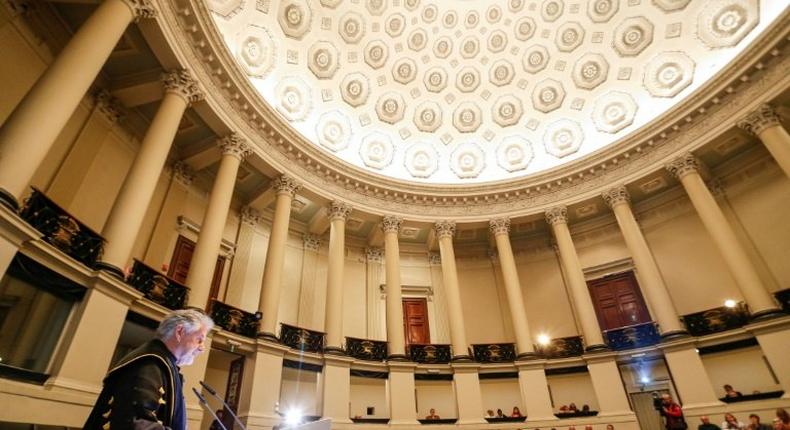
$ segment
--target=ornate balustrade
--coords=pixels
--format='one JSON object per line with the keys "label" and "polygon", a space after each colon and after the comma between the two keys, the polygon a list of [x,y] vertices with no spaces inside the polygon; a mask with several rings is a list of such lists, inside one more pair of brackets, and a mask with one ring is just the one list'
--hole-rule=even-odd
{"label": "ornate balustrade", "polygon": [[412,361],[420,363],[449,363],[452,358],[451,348],[450,345],[440,344],[410,344],[408,348],[409,355]]}
{"label": "ornate balustrade", "polygon": [[346,351],[349,356],[363,360],[380,361],[386,361],[388,350],[386,341],[380,341],[350,337],[346,337]]}
{"label": "ornate balustrade", "polygon": [[571,336],[562,338],[552,339],[548,345],[542,345],[537,347],[536,352],[540,355],[546,358],[560,358],[577,356],[581,356],[584,352],[584,347],[581,336]]}
{"label": "ornate balustrade", "polygon": [[306,352],[314,352],[318,353],[322,352],[324,348],[325,334],[321,332],[306,329],[281,323],[280,342],[289,347]]}
{"label": "ornate balustrade", "polygon": [[99,235],[55,203],[34,186],[30,197],[26,199],[20,213],[20,217],[41,233],[44,240],[61,250],[76,260],[92,268],[102,255],[105,240]]}
{"label": "ornate balustrade", "polygon": [[146,298],[170,309],[182,309],[185,305],[189,292],[189,288],[148,266],[140,261],[135,259],[131,273],[127,279],[127,283],[144,294]]}
{"label": "ornate balustrade", "polygon": [[790,313],[790,289],[786,289],[778,291],[774,294],[777,300],[781,305],[782,309],[787,313]]}
{"label": "ornate balustrade", "polygon": [[644,347],[654,345],[661,341],[660,335],[654,322],[649,322],[640,324],[604,331],[606,338],[606,342],[611,349],[616,350],[621,350]]}
{"label": "ornate balustrade", "polygon": [[478,362],[485,363],[515,362],[516,358],[515,344],[511,343],[499,343],[495,344],[478,344],[472,345],[474,359]]}
{"label": "ornate balustrade", "polygon": [[261,315],[259,312],[253,313],[248,312],[216,300],[212,300],[210,307],[210,316],[218,326],[228,331],[245,336],[255,338],[258,334]]}
{"label": "ornate balustrade", "polygon": [[694,336],[702,336],[710,334],[738,328],[749,322],[749,314],[744,303],[739,303],[735,308],[721,307],[685,315],[682,318],[690,334]]}

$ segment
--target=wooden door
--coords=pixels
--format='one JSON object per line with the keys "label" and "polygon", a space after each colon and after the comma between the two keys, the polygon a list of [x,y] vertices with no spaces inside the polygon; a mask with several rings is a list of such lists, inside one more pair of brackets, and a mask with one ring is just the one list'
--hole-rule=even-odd
{"label": "wooden door", "polygon": [[427,308],[427,300],[424,298],[407,298],[402,300],[403,306],[404,330],[406,345],[413,344],[430,344],[430,339],[429,322]]}
{"label": "wooden door", "polygon": [[[195,242],[179,234],[168,272],[168,276],[180,283],[185,284],[195,247]],[[212,299],[217,298],[221,282],[225,259],[222,256],[218,256],[212,281],[209,297],[206,306],[207,308]]]}
{"label": "wooden door", "polygon": [[608,330],[643,323],[650,321],[650,316],[633,272],[631,271],[613,275],[587,282],[601,329]]}

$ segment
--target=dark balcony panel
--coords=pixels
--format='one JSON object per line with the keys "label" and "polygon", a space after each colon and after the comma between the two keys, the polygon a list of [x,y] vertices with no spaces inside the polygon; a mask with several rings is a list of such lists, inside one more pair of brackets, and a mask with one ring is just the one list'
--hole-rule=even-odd
{"label": "dark balcony panel", "polygon": [[170,309],[180,309],[184,308],[189,292],[189,288],[178,282],[157,271],[138,260],[135,259],[132,271],[126,282],[144,294],[146,298]]}
{"label": "dark balcony panel", "polygon": [[598,416],[598,411],[577,411],[575,412],[561,412],[553,414],[558,418],[563,419],[573,418]]}
{"label": "dark balcony panel", "polygon": [[434,344],[411,344],[408,349],[411,360],[420,363],[449,363],[452,358],[451,349],[450,345]]}
{"label": "dark balcony panel", "polygon": [[689,333],[695,336],[702,336],[734,329],[741,327],[749,322],[749,315],[745,305],[741,304],[734,308],[720,307],[686,315],[682,317]]}
{"label": "dark balcony panel", "polygon": [[473,345],[473,354],[475,361],[483,363],[490,363],[513,362],[516,360],[516,356],[515,345],[512,343],[500,343],[496,344],[479,344]]}
{"label": "dark balcony panel", "polygon": [[386,360],[388,351],[386,341],[380,341],[356,338],[350,337],[346,337],[346,353],[350,356],[358,359],[376,361],[382,361]]}
{"label": "dark balcony panel", "polygon": [[260,313],[251,313],[216,300],[212,300],[210,311],[210,316],[218,326],[226,330],[243,336],[256,338],[259,330]]}
{"label": "dark balcony panel", "polygon": [[289,347],[306,352],[314,352],[319,353],[323,351],[324,347],[325,334],[321,332],[306,329],[281,323],[280,342]]}
{"label": "dark balcony panel", "polygon": [[485,418],[488,423],[504,423],[523,422],[525,421],[527,417],[523,416],[519,417],[511,417],[505,416],[507,417],[487,417]]}
{"label": "dark balcony panel", "polygon": [[786,289],[775,292],[775,296],[777,300],[781,305],[782,309],[787,313],[790,313],[790,289]]}
{"label": "dark balcony panel", "polygon": [[639,324],[605,331],[606,341],[609,347],[614,350],[622,350],[646,347],[660,343],[661,339],[656,326],[653,322]]}
{"label": "dark balcony panel", "polygon": [[71,257],[85,265],[92,268],[102,255],[105,240],[99,235],[59,206],[34,187],[32,194],[25,201],[19,216],[41,233],[45,241],[56,247]]}
{"label": "dark balcony panel", "polygon": [[552,339],[550,345],[538,346],[536,349],[539,355],[548,358],[560,358],[577,356],[581,356],[584,352],[584,347],[581,336],[572,336],[570,337]]}

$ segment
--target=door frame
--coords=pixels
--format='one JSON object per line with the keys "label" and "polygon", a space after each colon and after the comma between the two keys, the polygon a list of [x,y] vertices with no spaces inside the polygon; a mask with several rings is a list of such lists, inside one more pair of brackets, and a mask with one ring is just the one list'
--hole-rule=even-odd
{"label": "door frame", "polygon": [[[434,289],[430,286],[402,285],[401,290],[402,299],[411,298],[425,298],[427,303],[429,332],[431,341],[435,343],[449,343],[450,339],[449,334],[449,325],[442,327],[438,327],[438,315],[437,305],[434,299]],[[380,284],[379,288],[380,292],[380,300],[379,305],[380,315],[379,324],[382,333],[386,333],[386,284]]]}

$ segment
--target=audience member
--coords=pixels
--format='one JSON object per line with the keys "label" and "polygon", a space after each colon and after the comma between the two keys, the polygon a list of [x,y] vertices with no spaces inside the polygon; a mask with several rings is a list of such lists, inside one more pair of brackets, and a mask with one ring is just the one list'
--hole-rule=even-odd
{"label": "audience member", "polygon": [[559,408],[559,412],[563,413],[567,413],[569,410],[567,405],[563,405]]}
{"label": "audience member", "polygon": [[427,415],[425,419],[433,420],[437,420],[441,418],[440,417],[436,412],[434,408],[431,408],[429,412],[430,412],[429,415]]}
{"label": "audience member", "polygon": [[519,408],[515,406],[514,405],[511,415],[511,417],[523,417],[523,416],[520,412]]}
{"label": "audience member", "polygon": [[611,424],[607,424],[606,426],[606,430],[614,430],[614,426]]}
{"label": "audience member", "polygon": [[734,398],[741,397],[744,395],[740,392],[735,390],[734,389],[731,384],[725,384],[723,387],[725,391],[725,397],[730,398]]}
{"label": "audience member", "polygon": [[502,410],[503,409],[497,409],[497,412],[496,417],[499,418],[505,418],[505,416]]}
{"label": "audience member", "polygon": [[585,404],[582,407],[581,412],[586,412],[584,413],[590,412],[590,408],[589,405]]}
{"label": "audience member", "polygon": [[492,418],[496,417],[493,410],[489,409],[488,411],[487,409],[486,416],[484,417],[488,418]]}
{"label": "audience member", "polygon": [[585,428],[585,430],[593,430],[593,426],[591,425],[586,425]]}
{"label": "audience member", "polygon": [[661,415],[665,417],[665,426],[666,430],[686,430],[688,427],[686,423],[680,406],[672,401],[672,397],[667,393],[661,394],[661,403],[662,409],[659,411]]}
{"label": "audience member", "polygon": [[578,409],[575,403],[570,403],[569,407],[568,405],[568,410],[571,412],[578,412]]}
{"label": "audience member", "polygon": [[721,430],[717,425],[710,423],[709,417],[707,416],[702,416],[701,418],[700,416],[701,423],[698,427],[698,430]]}
{"label": "audience member", "polygon": [[776,411],[776,418],[774,421],[774,430],[790,430],[790,414],[786,410],[782,408],[778,408]]}
{"label": "audience member", "polygon": [[725,413],[724,417],[725,419],[721,426],[722,429],[737,430],[742,430],[746,428],[744,424],[738,421],[734,415],[730,413]]}
{"label": "audience member", "polygon": [[761,423],[759,415],[754,414],[750,414],[749,417],[750,423],[747,427],[748,430],[771,430],[771,425]]}

